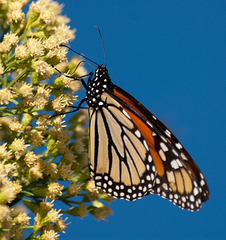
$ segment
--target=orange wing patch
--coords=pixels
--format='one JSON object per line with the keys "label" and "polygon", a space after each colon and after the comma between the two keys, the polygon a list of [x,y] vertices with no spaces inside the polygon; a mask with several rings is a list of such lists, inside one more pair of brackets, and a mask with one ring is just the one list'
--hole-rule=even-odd
{"label": "orange wing patch", "polygon": [[[153,159],[156,169],[157,173],[159,176],[163,176],[165,172],[163,164],[161,159],[159,155],[156,151],[155,146],[155,142],[153,136],[152,137],[153,132],[147,124],[145,123],[138,117],[134,114],[127,108],[124,106],[123,105],[124,108],[131,118],[136,125],[143,136],[147,143]],[[118,91],[114,89],[114,94],[127,103],[134,109],[140,113],[141,115],[145,117],[132,103],[131,101],[119,92]]]}

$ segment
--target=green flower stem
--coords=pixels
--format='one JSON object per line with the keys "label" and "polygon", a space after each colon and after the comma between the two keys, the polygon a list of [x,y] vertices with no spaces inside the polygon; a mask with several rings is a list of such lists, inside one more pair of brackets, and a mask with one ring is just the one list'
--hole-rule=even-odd
{"label": "green flower stem", "polygon": [[9,100],[16,105],[20,104],[14,99]]}
{"label": "green flower stem", "polygon": [[5,74],[9,72],[11,72],[11,68],[14,67],[15,67],[15,63],[13,62],[7,62],[6,66],[7,64],[7,66],[4,72]]}
{"label": "green flower stem", "polygon": [[5,74],[3,80],[3,88],[6,88],[7,84],[8,77],[7,74]]}
{"label": "green flower stem", "polygon": [[28,68],[26,68],[18,75],[8,84],[7,88],[9,88],[14,85],[15,81],[16,82],[24,75],[28,72]]}
{"label": "green flower stem", "polygon": [[[8,63],[12,61],[15,57],[15,54],[10,54],[7,60],[8,60]],[[13,64],[15,65],[14,61]]]}
{"label": "green flower stem", "polygon": [[34,229],[34,226],[23,226],[25,227],[21,227],[21,229]]}

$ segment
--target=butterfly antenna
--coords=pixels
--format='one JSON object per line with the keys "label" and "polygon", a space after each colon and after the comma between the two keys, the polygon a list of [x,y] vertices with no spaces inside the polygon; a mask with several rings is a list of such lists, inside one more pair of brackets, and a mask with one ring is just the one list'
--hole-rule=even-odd
{"label": "butterfly antenna", "polygon": [[84,56],[83,54],[79,53],[68,46],[66,45],[61,45],[59,46],[63,46],[69,49],[73,52],[80,56],[81,56],[85,59],[93,63],[98,66],[100,65],[98,64],[89,58]]}
{"label": "butterfly antenna", "polygon": [[100,29],[99,30],[98,26],[95,26],[95,29],[96,27],[98,31],[100,36],[102,46],[104,54],[105,60],[105,68],[107,66],[107,62],[105,49],[104,46],[102,37]]}

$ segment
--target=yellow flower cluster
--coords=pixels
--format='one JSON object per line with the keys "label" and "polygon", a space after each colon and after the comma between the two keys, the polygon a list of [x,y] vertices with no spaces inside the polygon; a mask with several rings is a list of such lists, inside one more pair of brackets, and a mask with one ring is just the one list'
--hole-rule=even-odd
{"label": "yellow flower cluster", "polygon": [[[67,218],[62,216],[66,214],[83,218],[89,213],[99,220],[105,220],[111,212],[104,204],[100,205],[102,201],[111,202],[110,197],[96,188],[89,176],[87,147],[88,149],[88,115],[87,110],[82,110],[72,116],[70,120],[61,114],[77,102],[76,92],[81,89],[81,82],[79,78],[88,74],[81,59],[74,57],[68,61],[67,56],[67,48],[62,46],[67,44],[75,38],[75,30],[68,25],[69,19],[61,14],[63,6],[52,0],[37,0],[30,3],[26,0],[0,0],[0,36],[2,36],[0,44],[0,214],[0,239],[22,239],[24,229],[34,229],[28,239],[58,239],[59,233],[65,231]],[[72,207],[63,211],[53,207],[56,201],[61,201]],[[56,69],[64,73],[60,74]],[[30,211],[28,215],[27,207]],[[34,223],[31,227],[30,222]]]}

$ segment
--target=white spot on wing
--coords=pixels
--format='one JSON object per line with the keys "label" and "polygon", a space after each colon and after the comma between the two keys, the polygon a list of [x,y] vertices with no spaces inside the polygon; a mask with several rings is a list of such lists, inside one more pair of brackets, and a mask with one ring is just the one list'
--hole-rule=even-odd
{"label": "white spot on wing", "polygon": [[100,106],[104,105],[102,101],[97,104]]}
{"label": "white spot on wing", "polygon": [[166,135],[170,137],[171,137],[171,132],[167,129],[166,128],[165,133]]}
{"label": "white spot on wing", "polygon": [[172,160],[171,163],[170,163],[172,168],[176,169],[180,168],[179,167],[177,163],[176,160]]}
{"label": "white spot on wing", "polygon": [[168,151],[168,147],[162,142],[161,141],[160,146],[164,152]]}
{"label": "white spot on wing", "polygon": [[176,147],[179,149],[183,148],[182,147],[182,145],[178,142],[177,144],[176,142]]}
{"label": "white spot on wing", "polygon": [[137,130],[136,129],[135,134],[139,139],[141,136],[141,134],[139,130]]}
{"label": "white spot on wing", "polygon": [[148,152],[149,150],[148,146],[145,140],[143,140],[143,143],[145,147],[147,150]]}
{"label": "white spot on wing", "polygon": [[201,186],[204,186],[205,185],[205,181],[203,180],[201,180],[200,183]]}
{"label": "white spot on wing", "polygon": [[196,189],[195,187],[193,192],[195,196],[198,195],[199,192],[197,188]]}
{"label": "white spot on wing", "polygon": [[176,159],[178,166],[181,167],[183,166],[180,160],[178,159]]}
{"label": "white spot on wing", "polygon": [[149,121],[145,122],[152,128],[153,128],[153,126]]}
{"label": "white spot on wing", "polygon": [[125,116],[130,119],[131,119],[128,113],[123,109],[122,111]]}
{"label": "white spot on wing", "polygon": [[150,155],[148,155],[148,161],[151,162],[152,162],[152,156]]}
{"label": "white spot on wing", "polygon": [[162,160],[165,161],[166,161],[166,157],[162,149],[160,149],[159,152],[159,154]]}
{"label": "white spot on wing", "polygon": [[165,183],[163,183],[162,186],[163,189],[168,190],[168,185]]}

